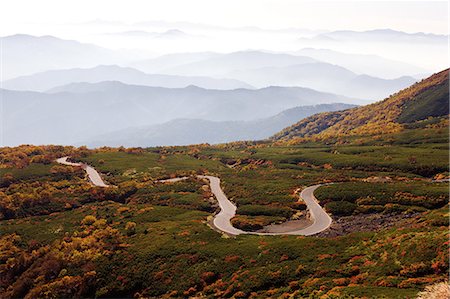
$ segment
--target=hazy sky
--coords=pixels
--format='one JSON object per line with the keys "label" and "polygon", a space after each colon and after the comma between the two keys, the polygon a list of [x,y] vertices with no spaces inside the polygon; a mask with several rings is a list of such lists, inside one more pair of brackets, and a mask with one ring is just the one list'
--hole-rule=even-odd
{"label": "hazy sky", "polygon": [[337,30],[341,29],[362,30],[378,28],[390,28],[410,32],[423,32],[447,34],[448,30],[448,1],[422,1],[418,2],[404,1],[314,1],[282,0],[123,0],[1,0],[0,9],[0,34],[3,35],[21,32],[38,34],[52,24],[85,22],[96,19],[107,20],[114,20],[129,23],[150,20],[183,21],[211,24],[230,27],[237,26],[256,26],[264,28],[280,28],[293,27],[314,29]]}

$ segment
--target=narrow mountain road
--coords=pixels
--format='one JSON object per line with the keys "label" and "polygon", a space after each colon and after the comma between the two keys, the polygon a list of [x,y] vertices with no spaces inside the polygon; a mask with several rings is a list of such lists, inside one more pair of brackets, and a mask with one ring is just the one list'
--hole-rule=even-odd
{"label": "narrow mountain road", "polygon": [[[220,180],[218,177],[205,175],[197,175],[198,178],[209,180],[211,191],[214,195],[219,203],[220,211],[214,216],[213,223],[214,227],[223,232],[229,235],[251,234],[256,235],[303,235],[307,236],[319,233],[329,228],[332,222],[331,218],[319,204],[313,193],[316,189],[323,185],[314,185],[306,188],[300,193],[300,197],[306,204],[310,213],[310,217],[313,222],[310,226],[283,232],[253,232],[241,230],[236,228],[232,225],[231,220],[236,214],[237,207],[227,198],[220,185]],[[101,187],[108,187],[101,178],[98,172],[92,167],[83,163],[75,163],[67,161],[68,157],[63,157],[56,160],[59,164],[82,167],[86,171],[91,182],[95,185]],[[162,183],[172,183],[188,179],[190,177],[180,177],[156,181]]]}
{"label": "narrow mountain road", "polygon": [[[267,232],[253,232],[241,230],[236,228],[232,225],[231,220],[236,214],[237,207],[227,198],[220,185],[220,181],[219,177],[199,175],[196,177],[203,179],[209,179],[211,191],[219,202],[220,212],[214,216],[213,225],[219,230],[230,235],[252,234],[257,235],[303,235],[307,236],[319,233],[329,228],[332,222],[332,219],[319,204],[313,193],[316,189],[323,185],[314,185],[306,188],[301,192],[300,197],[306,204],[309,210],[311,219],[314,222],[306,228],[296,229],[284,232],[275,232],[271,233]],[[176,182],[182,180],[188,179],[188,177],[182,177],[157,181],[162,183],[169,182]]]}
{"label": "narrow mountain road", "polygon": [[332,222],[331,218],[318,203],[316,198],[314,197],[313,192],[322,185],[316,185],[305,188],[300,194],[300,198],[304,200],[310,212],[312,223],[311,225],[305,228],[290,230],[292,231],[267,233],[265,232],[251,232],[238,229],[232,226],[231,220],[236,214],[237,207],[227,198],[220,186],[220,179],[213,176],[197,176],[200,178],[205,178],[209,180],[212,193],[214,194],[219,203],[221,210],[214,218],[213,223],[216,228],[228,234],[235,235],[245,234],[264,235],[313,235],[321,232],[329,228]]}
{"label": "narrow mountain road", "polygon": [[82,163],[73,163],[66,160],[70,157],[66,157],[68,156],[57,159],[56,162],[64,165],[81,167],[85,170],[92,184],[99,187],[109,187],[109,185],[105,184],[100,175],[94,168],[86,164]]}

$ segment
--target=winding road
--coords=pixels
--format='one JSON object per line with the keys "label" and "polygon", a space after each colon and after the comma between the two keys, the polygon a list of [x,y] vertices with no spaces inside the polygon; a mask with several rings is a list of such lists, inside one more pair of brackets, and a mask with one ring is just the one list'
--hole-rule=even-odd
{"label": "winding road", "polygon": [[291,230],[291,231],[271,233],[267,232],[251,232],[238,229],[232,226],[231,219],[235,216],[237,207],[226,197],[220,185],[220,179],[213,176],[196,176],[200,178],[205,178],[209,180],[212,193],[215,195],[220,207],[220,212],[216,214],[213,220],[214,226],[223,232],[233,235],[247,234],[264,235],[303,235],[307,236],[319,233],[329,228],[332,222],[331,218],[319,204],[312,192],[322,185],[316,185],[305,188],[301,193],[300,197],[306,204],[309,210],[311,219],[314,222],[309,226],[305,228]]}
{"label": "winding road", "polygon": [[[218,177],[205,175],[197,175],[198,178],[209,180],[211,191],[217,199],[221,211],[215,215],[213,219],[213,224],[215,228],[229,235],[253,234],[254,235],[302,235],[307,236],[319,233],[329,228],[332,222],[331,218],[319,204],[313,193],[316,189],[322,185],[315,185],[305,188],[300,194],[300,198],[305,202],[308,207],[312,224],[306,227],[283,232],[253,232],[241,230],[236,228],[232,225],[231,220],[236,214],[237,207],[227,198],[220,185],[220,180]],[[68,157],[61,157],[55,161],[64,165],[80,167],[85,170],[92,184],[99,187],[109,187],[102,179],[99,173],[92,167],[83,163],[75,163],[67,161]],[[187,179],[190,177],[180,177],[169,179],[156,181],[163,183],[171,183]]]}
{"label": "winding road", "polygon": [[109,187],[109,185],[105,184],[100,175],[94,168],[86,164],[82,163],[75,163],[67,161],[69,157],[68,156],[57,159],[56,162],[64,165],[80,167],[84,169],[86,172],[92,184],[99,187]]}

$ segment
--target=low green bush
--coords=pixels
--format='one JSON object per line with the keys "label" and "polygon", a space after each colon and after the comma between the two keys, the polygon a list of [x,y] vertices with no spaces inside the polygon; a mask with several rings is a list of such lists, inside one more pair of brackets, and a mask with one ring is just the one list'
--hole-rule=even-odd
{"label": "low green bush", "polygon": [[286,207],[275,207],[259,205],[243,205],[238,207],[238,214],[243,215],[256,216],[260,215],[267,216],[279,216],[287,218],[290,218],[294,213],[295,212],[291,209]]}
{"label": "low green bush", "polygon": [[346,201],[333,201],[335,202],[330,202],[325,205],[325,209],[329,212],[334,215],[347,216],[353,214],[353,213],[357,207],[357,205],[353,203]]}

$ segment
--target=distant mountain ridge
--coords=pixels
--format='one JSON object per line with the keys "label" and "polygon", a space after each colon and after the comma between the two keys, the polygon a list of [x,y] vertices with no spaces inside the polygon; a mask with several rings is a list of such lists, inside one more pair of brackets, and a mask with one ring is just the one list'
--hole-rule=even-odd
{"label": "distant mountain ridge", "polygon": [[127,61],[127,54],[121,51],[116,51],[104,48],[91,44],[83,43],[73,40],[67,40],[58,38],[51,36],[35,36],[24,34],[16,34],[16,35],[1,37],[3,48],[3,76],[4,80],[54,69],[81,67],[93,67],[100,64],[120,63]]}
{"label": "distant mountain ridge", "polygon": [[243,82],[232,79],[218,79],[206,77],[183,76],[148,74],[129,67],[122,67],[115,65],[101,65],[93,68],[88,68],[84,69],[80,68],[61,70],[55,70],[43,72],[4,81],[2,86],[7,89],[37,91],[44,91],[59,86],[73,83],[82,82],[96,83],[104,81],[118,81],[129,84],[159,87],[176,88],[182,88],[191,85],[195,85],[203,88],[214,89],[254,88],[252,86]]}
{"label": "distant mountain ridge", "polygon": [[389,29],[373,29],[375,30],[359,31],[345,30],[329,32],[330,33],[323,33],[316,36],[317,39],[321,39],[344,40],[351,40],[357,39],[361,41],[369,39],[372,41],[395,42],[397,43],[402,42],[419,42],[423,41],[432,42],[446,42],[449,36],[429,33],[418,32],[414,33],[406,33],[406,32]]}
{"label": "distant mountain ridge", "polygon": [[251,69],[263,67],[279,67],[291,65],[316,62],[318,60],[304,56],[300,56],[278,53],[271,53],[260,51],[241,51],[215,56],[210,58],[190,63],[179,65],[172,68],[168,68],[165,73],[169,74],[184,75],[213,76],[211,77],[226,77],[229,73],[238,69]]}
{"label": "distant mountain ridge", "polygon": [[232,72],[228,77],[235,78],[247,82],[256,87],[260,87],[269,85],[286,86],[302,86],[322,91],[345,95],[351,97],[359,98],[369,100],[374,100],[387,97],[393,93],[414,83],[417,79],[406,76],[394,79],[383,79],[365,75],[358,75],[341,66],[320,62],[315,62],[281,67],[268,67]]}
{"label": "distant mountain ridge", "polygon": [[[323,52],[311,57],[300,52],[296,55],[256,50],[240,51],[222,54],[211,52],[169,54],[152,59],[140,60],[136,57],[134,62],[130,62],[130,53],[119,52],[92,45],[46,36],[40,37],[25,35],[18,35],[3,38],[5,47],[4,79],[3,86],[8,89],[42,91],[61,85],[79,82],[121,81],[130,84],[176,88],[192,85],[212,89],[259,88],[270,86],[300,86],[327,92],[371,100],[382,98],[413,83],[415,79],[411,77],[385,79],[367,75],[363,80],[356,76],[366,74],[361,68],[359,73],[352,72],[339,64],[354,65],[348,62],[348,56],[334,53],[330,63],[322,61]],[[414,70],[400,63],[378,59],[395,69],[399,66],[408,70]],[[330,34],[347,35],[348,31],[329,33]],[[13,74],[24,74],[28,75],[11,78]],[[144,33],[141,31],[131,31],[132,35]],[[121,65],[129,65],[137,69],[116,66]],[[169,31],[168,34],[179,34],[179,31]],[[352,75],[340,76],[350,71]],[[357,58],[367,61],[361,55]],[[138,69],[148,73],[138,73]],[[427,71],[417,68],[422,73]],[[343,70],[336,74],[336,69]]]}
{"label": "distant mountain ridge", "polygon": [[[190,73],[189,65],[193,63],[198,73],[198,64],[202,61],[208,61],[214,64],[221,57],[228,56],[229,62],[228,68],[235,66],[233,71],[253,69],[268,66],[277,67],[302,64],[302,63],[323,62],[338,65],[358,74],[365,74],[381,78],[388,79],[396,78],[407,75],[411,76],[429,72],[422,68],[399,61],[388,59],[377,55],[346,53],[326,49],[305,48],[288,55],[294,56],[291,62],[287,65],[281,61],[271,63],[267,65],[271,55],[277,58],[278,53],[269,53],[263,52],[267,57],[263,63],[256,66],[245,63],[241,64],[237,64],[233,62],[232,53],[226,54],[211,52],[206,52],[176,53],[164,55],[154,58],[133,62],[129,64],[132,67],[148,73],[161,73],[176,74],[180,72]],[[260,51],[242,51],[234,56],[245,55],[260,55]],[[295,56],[308,57],[314,59],[309,61],[295,59]],[[211,72],[206,70],[202,70],[202,75],[211,74]]]}
{"label": "distant mountain ridge", "polygon": [[110,146],[145,147],[166,145],[170,146],[175,145],[185,145],[203,143],[217,144],[235,141],[250,140],[258,140],[265,139],[285,127],[294,123],[298,120],[319,112],[343,110],[355,107],[355,105],[338,103],[334,104],[323,104],[311,106],[302,106],[289,109],[271,117],[250,121],[224,121],[220,122],[196,119],[177,119],[161,124],[150,126],[124,129],[119,131],[113,132],[98,136],[80,143],[91,147]]}
{"label": "distant mountain ridge", "polygon": [[295,52],[297,54],[314,58],[315,59],[332,64],[339,65],[359,74],[365,74],[381,78],[388,79],[396,78],[407,75],[412,76],[418,76],[416,75],[427,73],[427,70],[407,63],[390,59],[375,55],[347,53],[327,49],[313,48],[305,48]]}
{"label": "distant mountain ridge", "polygon": [[317,139],[325,139],[340,136],[365,135],[371,135],[391,133],[400,131],[404,128],[404,124],[424,120],[430,117],[436,117],[447,116],[449,113],[449,69],[446,69],[403,90],[382,101],[376,103],[339,112],[330,112],[317,114],[304,119],[293,125],[285,129],[271,137],[272,140],[288,140],[296,138],[309,137],[313,137]]}
{"label": "distant mountain ridge", "polygon": [[257,90],[247,89],[223,90],[213,90],[190,86],[183,88],[170,88],[129,85],[119,82],[102,82],[100,83],[76,83],[52,89],[48,93],[7,90],[2,90],[4,115],[3,122],[6,128],[4,136],[5,143],[14,145],[24,143],[45,144],[72,144],[90,139],[95,136],[131,127],[147,126],[170,121],[177,118],[202,119],[212,121],[235,121],[252,120],[269,117],[284,110],[298,106],[332,103],[358,103],[358,100],[304,88],[294,88],[272,87]]}
{"label": "distant mountain ridge", "polygon": [[184,57],[192,62],[184,64],[171,62],[172,67],[162,68],[161,61],[168,61],[166,57],[132,64],[141,69],[156,70],[163,73],[174,75],[205,76],[217,78],[230,78],[247,83],[257,88],[262,88],[268,86],[300,86],[337,94],[341,94],[351,97],[373,100],[386,97],[393,93],[414,83],[416,78],[405,76],[392,79],[386,79],[369,76],[363,73],[359,75],[339,65],[323,62],[307,56],[294,55],[256,51],[242,51],[226,54],[211,54],[191,53],[168,56],[178,59]]}

